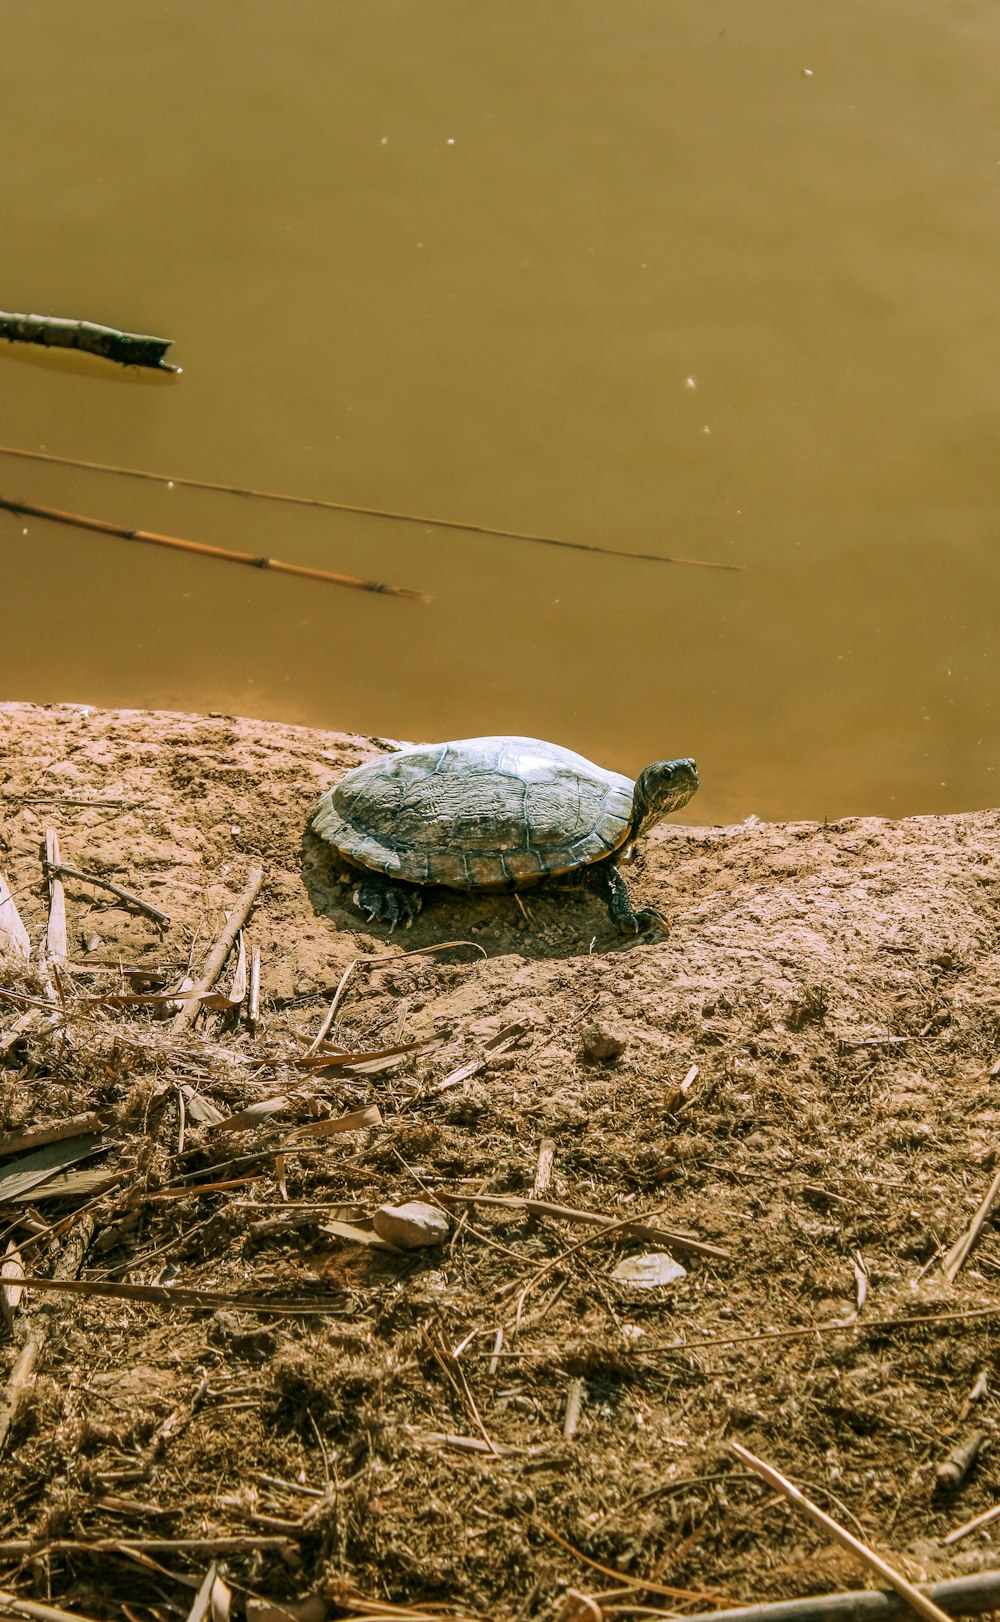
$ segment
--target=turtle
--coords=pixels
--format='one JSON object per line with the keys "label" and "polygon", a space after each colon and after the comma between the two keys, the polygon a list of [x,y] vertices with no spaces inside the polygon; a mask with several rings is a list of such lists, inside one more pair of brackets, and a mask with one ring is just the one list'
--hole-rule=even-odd
{"label": "turtle", "polygon": [[689,758],[653,762],[633,781],[557,744],[519,736],[491,736],[401,748],[351,769],[322,795],[309,814],[310,826],[358,873],[352,901],[370,920],[410,926],[421,905],[421,887],[438,886],[461,891],[517,890],[562,875],[576,875],[604,899],[614,925],[637,933],[665,923],[654,909],[634,910],[618,864],[637,837],[688,801],[700,784],[695,762]]}

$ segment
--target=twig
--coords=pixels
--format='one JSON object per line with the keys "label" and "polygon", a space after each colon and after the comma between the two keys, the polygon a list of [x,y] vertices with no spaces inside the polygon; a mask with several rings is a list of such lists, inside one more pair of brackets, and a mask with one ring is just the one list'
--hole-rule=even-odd
{"label": "twig", "polygon": [[[281,1316],[296,1315],[327,1314],[335,1310],[336,1303],[332,1298],[325,1301],[299,1300],[286,1297],[272,1297],[188,1288],[175,1285],[144,1286],[100,1280],[69,1278],[60,1279],[26,1275],[23,1282],[29,1289],[80,1295],[84,1297],[97,1296],[130,1301],[139,1301],[191,1310],[212,1310],[221,1307]],[[0,1446],[3,1439],[3,1431],[0,1425]]]}
{"label": "twig", "polygon": [[114,1118],[111,1111],[90,1111],[47,1126],[30,1127],[12,1131],[0,1135],[0,1156],[6,1156],[27,1148],[34,1148],[72,1138],[98,1132]]}
{"label": "twig", "polygon": [[31,949],[28,933],[21,919],[5,876],[0,871],[0,950],[5,946],[26,961],[30,961]]}
{"label": "twig", "polygon": [[[40,1355],[44,1348],[57,1314],[57,1306],[45,1304],[39,1312],[10,1374],[0,1405],[0,1453],[4,1448]],[[70,1237],[55,1267],[53,1279],[46,1282],[58,1288],[76,1281],[94,1230],[95,1222],[93,1215],[88,1215],[79,1224]]]}
{"label": "twig", "polygon": [[[725,1611],[725,1622],[892,1622],[909,1615],[908,1607],[901,1597],[890,1590],[856,1590],[759,1604]],[[921,1590],[951,1616],[972,1615],[995,1610],[1000,1602],[1000,1571],[993,1570],[974,1575],[920,1586]],[[721,1622],[717,1612],[686,1616],[685,1622]]]}
{"label": "twig", "polygon": [[886,1036],[882,1037],[869,1037],[859,1038],[841,1037],[837,1045],[842,1049],[861,1047],[880,1047],[905,1045],[915,1039],[910,1036]]}
{"label": "twig", "polygon": [[[715,1336],[642,1346],[642,1357],[652,1359],[660,1356],[683,1357],[714,1348],[760,1345],[781,1341],[789,1341],[833,1333],[869,1333],[878,1331],[890,1333],[897,1330],[925,1329],[933,1330],[944,1324],[975,1321],[990,1318],[1000,1319],[1000,1302],[984,1307],[930,1315],[920,1315],[901,1318],[876,1318],[860,1320],[853,1313],[849,1318],[805,1326],[727,1336]],[[550,1357],[552,1352],[518,1348],[500,1351],[497,1356],[525,1361]]]}
{"label": "twig", "polygon": [[908,1603],[910,1607],[929,1622],[946,1622],[947,1614],[877,1553],[822,1510],[801,1492],[792,1482],[773,1467],[736,1442],[730,1442],[730,1451],[778,1492],[790,1500],[832,1537],[857,1557],[865,1566],[874,1571]]}
{"label": "twig", "polygon": [[962,1405],[957,1418],[961,1422],[967,1418],[973,1406],[987,1394],[989,1387],[989,1371],[985,1367],[979,1373]]}
{"label": "twig", "polygon": [[[458,1399],[466,1408],[475,1425],[479,1430],[489,1452],[496,1455],[497,1450],[484,1425],[461,1368],[456,1359],[449,1357],[449,1361],[454,1365],[454,1374],[445,1359],[447,1353],[443,1353],[435,1344],[425,1329],[420,1325],[420,1332],[424,1341]],[[456,1374],[461,1381],[460,1388]]]}
{"label": "twig", "polygon": [[503,1347],[504,1335],[504,1331],[501,1325],[496,1332],[489,1370],[490,1377],[495,1377],[498,1369],[500,1356]]}
{"label": "twig", "polygon": [[416,1428],[408,1425],[403,1428],[418,1443],[453,1447],[459,1450],[497,1456],[522,1456],[531,1454],[535,1450],[529,1447],[509,1444],[495,1444],[488,1440],[451,1433],[435,1432],[419,1432]]}
{"label": "twig", "polygon": [[659,1228],[634,1218],[619,1219],[527,1197],[481,1194],[465,1194],[441,1191],[441,1200],[509,1209],[523,1210],[532,1215],[549,1217],[608,1229],[623,1230],[634,1237],[655,1240],[682,1250],[715,1259],[727,1259],[731,1253],[724,1248],[707,1243],[690,1236]]}
{"label": "twig", "polygon": [[484,1051],[481,1056],[464,1064],[451,1072],[427,1090],[428,1096],[435,1096],[485,1070],[496,1058],[509,1051],[525,1033],[526,1027],[520,1023],[502,1031],[484,1043]]}
{"label": "twig", "polygon": [[434,946],[387,954],[380,952],[361,954],[352,960],[341,976],[330,1005],[318,1031],[303,1056],[307,1058],[318,1050],[325,1041],[332,1026],[349,978],[360,963],[375,961],[400,961],[411,957],[431,955],[461,946],[468,946],[485,958],[487,954],[477,942],[457,940],[439,943]]}
{"label": "twig", "polygon": [[[974,1532],[986,1527],[1000,1518],[1000,1504],[996,1504],[982,1512],[947,1535],[943,1540],[944,1546],[949,1546]],[[1000,1590],[1000,1573],[994,1573],[997,1583],[998,1590]],[[993,1605],[984,1608],[992,1609]]]}
{"label": "twig", "polygon": [[699,1068],[698,1064],[693,1064],[689,1068],[684,1078],[679,1085],[672,1088],[666,1098],[662,1107],[666,1113],[673,1114],[679,1113],[687,1101],[692,1087],[699,1074]]}
{"label": "twig", "polygon": [[44,863],[48,877],[49,903],[46,950],[49,960],[56,962],[64,962],[68,955],[64,888],[58,873],[60,858],[58,835],[53,828],[45,828]]}
{"label": "twig", "polygon": [[186,1622],[203,1622],[208,1615],[211,1603],[211,1596],[218,1569],[217,1562],[213,1560],[209,1565],[204,1578],[198,1590],[187,1617]]}
{"label": "twig", "polygon": [[424,593],[352,576],[284,562],[276,559],[120,525],[107,521],[57,509],[0,497],[0,509],[132,541],[142,542],[271,571],[372,592],[403,597],[422,602],[429,600]]}
{"label": "twig", "polygon": [[[382,1069],[382,1061],[393,1060],[419,1051],[423,1052],[436,1045],[436,1039],[432,1038],[423,1041],[413,1040],[391,1047],[353,1052],[340,1051],[309,1053],[291,1061],[296,1067],[304,1068],[308,1071],[316,1071],[329,1068],[356,1070],[360,1073],[372,1073],[376,1066]],[[273,1065],[275,1060],[262,1060],[261,1065]]]}
{"label": "twig", "polygon": [[[603,1220],[598,1234],[592,1233],[568,1247],[539,1268],[528,1280],[519,1293],[515,1310],[514,1329],[515,1335],[521,1327],[524,1304],[530,1291],[534,1288],[546,1277],[561,1266],[564,1262],[578,1251],[594,1241],[600,1234],[626,1230],[630,1225],[630,1219],[623,1219],[619,1221],[611,1221],[610,1226],[605,1227]],[[652,1215],[659,1215],[655,1211]]]}
{"label": "twig", "polygon": [[178,374],[180,369],[163,358],[173,341],[147,335],[133,334],[87,321],[37,315],[0,312],[0,337],[9,341],[80,350],[127,366],[134,365]]}
{"label": "twig", "polygon": [[1000,1192],[1000,1172],[998,1172],[966,1231],[948,1252],[943,1263],[943,1270],[949,1282],[953,1282],[956,1276],[976,1242],[985,1223]]}
{"label": "twig", "polygon": [[332,1000],[316,1035],[303,1056],[307,1057],[315,1053],[325,1040],[332,1026],[348,981],[358,964],[367,959],[360,956],[353,959],[342,974],[334,993]]}
{"label": "twig", "polygon": [[252,948],[250,965],[247,1022],[252,1034],[256,1034],[260,1019],[260,989],[261,967],[261,949],[259,944],[255,944]]}
{"label": "twig", "polygon": [[108,891],[124,902],[146,915],[165,928],[169,926],[171,919],[166,913],[102,876],[81,870],[58,859],[50,860],[47,854],[45,864],[48,873],[71,878]]}
{"label": "twig", "polygon": [[67,1611],[61,1608],[26,1599],[7,1591],[0,1591],[0,1606],[5,1614],[9,1613],[15,1616],[30,1618],[35,1622],[89,1622],[81,1613]]}
{"label": "twig", "polygon": [[556,1143],[554,1139],[546,1137],[540,1141],[532,1197],[537,1201],[547,1192],[551,1179],[556,1149]]}
{"label": "twig", "polygon": [[560,547],[636,560],[736,571],[741,571],[744,565],[634,552],[525,532],[518,532],[462,521],[424,517],[413,514],[337,502],[319,498],[305,497],[174,476],[58,456],[54,454],[0,446],[0,454],[96,471],[104,472],[186,488],[192,488],[374,517],[501,538]]}
{"label": "twig", "polygon": [[574,1437],[579,1423],[584,1393],[584,1380],[578,1376],[571,1381],[568,1390],[564,1417],[563,1434],[565,1439],[570,1440]]}
{"label": "twig", "polygon": [[[834,1593],[750,1606],[725,1612],[726,1622],[802,1622],[894,1622],[911,1615],[907,1602],[890,1590],[860,1590]],[[977,1615],[994,1611],[1000,1602],[1000,1571],[991,1570],[968,1577],[918,1585],[918,1589],[937,1604],[950,1616]],[[717,1612],[685,1617],[685,1622],[722,1622]]]}
{"label": "twig", "polygon": [[989,1434],[984,1430],[978,1429],[973,1431],[953,1446],[936,1471],[935,1478],[937,1486],[946,1491],[954,1491],[962,1484],[972,1467]]}
{"label": "twig", "polygon": [[0,1542],[0,1557],[32,1555],[36,1551],[55,1552],[100,1553],[137,1550],[150,1552],[177,1553],[209,1553],[222,1554],[253,1553],[256,1549],[286,1550],[291,1546],[289,1537],[260,1535],[224,1536],[219,1537],[140,1539],[117,1537],[88,1540],[58,1539],[11,1539]]}
{"label": "twig", "polygon": [[183,1155],[185,1144],[186,1122],[185,1088],[183,1084],[179,1084],[177,1088],[178,1118],[178,1137],[177,1156]]}
{"label": "twig", "polygon": [[197,1016],[200,1005],[198,999],[210,991],[223,967],[237,936],[244,925],[263,882],[263,870],[255,867],[252,871],[246,887],[209,957],[202,975],[193,988],[189,999],[174,1017],[171,1026],[172,1033],[176,1034],[190,1027]]}
{"label": "twig", "polygon": [[248,982],[248,972],[243,930],[238,931],[236,941],[237,959],[228,996],[228,1001],[233,1010],[241,1007],[246,998]]}

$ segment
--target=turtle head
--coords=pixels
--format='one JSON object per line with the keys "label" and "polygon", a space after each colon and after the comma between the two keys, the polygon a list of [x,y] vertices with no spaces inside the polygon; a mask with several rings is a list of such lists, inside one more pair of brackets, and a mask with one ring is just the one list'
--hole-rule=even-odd
{"label": "turtle head", "polygon": [[632,837],[636,838],[661,819],[685,805],[699,787],[699,778],[695,762],[690,758],[654,762],[643,771],[636,782],[633,803]]}

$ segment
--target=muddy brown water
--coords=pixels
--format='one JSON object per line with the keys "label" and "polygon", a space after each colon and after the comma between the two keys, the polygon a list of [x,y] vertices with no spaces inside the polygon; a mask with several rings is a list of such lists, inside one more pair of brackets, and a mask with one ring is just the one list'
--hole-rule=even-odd
{"label": "muddy brown water", "polygon": [[997,494],[1000,128],[994,86],[1000,15],[986,0],[731,5],[731,0],[532,0],[307,0],[295,5],[30,1],[5,10],[2,308],[74,316],[174,337],[180,379],[124,372],[93,359],[0,345],[0,444],[741,566],[740,572],[661,565],[145,484],[0,458],[0,494],[429,591],[429,607],[269,576],[0,514],[0,697],[236,712],[396,737],[430,738],[506,730],[549,736],[630,773],[658,755],[694,754],[704,782],[684,821],[932,812],[997,805]]}

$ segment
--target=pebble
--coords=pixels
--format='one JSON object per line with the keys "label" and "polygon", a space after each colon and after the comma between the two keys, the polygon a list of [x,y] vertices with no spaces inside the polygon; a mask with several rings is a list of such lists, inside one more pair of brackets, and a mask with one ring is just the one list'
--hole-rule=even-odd
{"label": "pebble", "polygon": [[621,1056],[627,1044],[625,1034],[619,1027],[603,1021],[595,1021],[583,1026],[580,1035],[580,1051],[585,1061],[592,1062],[615,1060]]}
{"label": "pebble", "polygon": [[650,1288],[671,1284],[685,1277],[687,1270],[668,1253],[648,1253],[623,1259],[612,1271],[611,1278],[638,1288]]}
{"label": "pebble", "polygon": [[373,1219],[374,1231],[383,1239],[403,1250],[410,1250],[440,1245],[449,1237],[450,1226],[447,1216],[437,1207],[421,1201],[412,1201],[398,1206],[384,1205],[377,1210]]}

